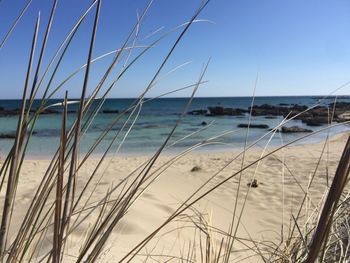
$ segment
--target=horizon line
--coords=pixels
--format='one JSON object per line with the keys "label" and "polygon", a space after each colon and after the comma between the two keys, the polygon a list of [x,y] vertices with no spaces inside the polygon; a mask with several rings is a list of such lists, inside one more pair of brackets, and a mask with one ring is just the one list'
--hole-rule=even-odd
{"label": "horizon line", "polygon": [[[350,97],[350,95],[344,94],[340,94],[342,95],[265,95],[245,96],[203,96],[193,97],[193,99],[217,98],[251,98],[256,97],[254,98],[275,97],[333,97]],[[160,97],[156,99],[187,99],[191,97],[189,96],[184,96],[182,97]],[[108,99],[136,99],[140,97],[108,97],[110,98],[105,98]],[[22,100],[22,98],[5,98],[7,99],[0,98],[0,101],[5,100]],[[62,97],[57,97],[53,98],[48,99],[50,100],[61,99],[65,99]],[[75,99],[81,99],[77,97],[72,97],[74,98],[69,98],[70,100]],[[42,98],[37,98],[33,100],[42,100]],[[143,97],[147,99],[151,98],[155,98],[153,97]],[[100,98],[96,98],[95,100],[102,99]],[[86,97],[87,100],[90,97]]]}

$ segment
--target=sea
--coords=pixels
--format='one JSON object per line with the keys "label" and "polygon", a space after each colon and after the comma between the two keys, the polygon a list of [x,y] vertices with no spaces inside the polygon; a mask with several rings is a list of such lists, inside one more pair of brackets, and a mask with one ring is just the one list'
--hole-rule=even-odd
{"label": "sea", "polygon": [[[164,153],[179,153],[193,147],[195,151],[236,151],[250,146],[262,148],[267,146],[276,147],[297,140],[294,144],[303,144],[320,142],[331,136],[350,130],[349,125],[339,125],[311,135],[306,138],[299,140],[305,133],[284,134],[280,133],[273,134],[267,129],[249,129],[236,127],[242,123],[249,123],[249,114],[241,116],[210,116],[182,114],[189,102],[189,98],[172,98],[144,99],[142,105],[122,118],[117,122],[118,113],[103,113],[104,110],[120,112],[129,108],[134,103],[136,99],[121,99],[107,99],[101,109],[92,122],[86,125],[79,146],[81,153],[86,153],[90,148],[113,122],[116,122],[95,150],[92,154],[102,154],[109,147],[109,154],[132,155],[146,155],[154,153],[165,143]],[[206,109],[211,106],[242,108],[247,109],[251,104],[258,105],[266,104],[275,105],[290,105],[295,104],[313,106],[317,104],[324,105],[334,102],[335,97],[309,96],[275,96],[271,97],[225,97],[193,98],[188,110]],[[39,116],[35,123],[34,132],[30,139],[27,150],[27,156],[35,158],[48,158],[58,150],[62,118],[62,114],[48,114]],[[14,134],[17,126],[18,116],[0,117],[0,134]],[[272,119],[264,116],[254,116],[250,118],[252,124],[266,124],[273,129],[283,121],[282,115]],[[0,159],[4,158],[13,145],[14,139],[0,139]],[[13,109],[20,108],[21,100],[0,100],[0,107],[7,109]],[[325,128],[327,126],[310,127],[298,120],[290,120],[285,126],[297,126],[315,131]],[[71,104],[69,108],[67,130],[71,126],[76,116],[77,104]],[[337,98],[337,102],[350,102],[350,96],[342,96]],[[51,105],[62,102],[62,99],[52,99],[47,104]],[[41,100],[35,100],[32,108],[39,107]],[[62,112],[62,107],[56,106],[51,108]],[[172,136],[167,140],[169,133],[177,126]],[[95,101],[93,107],[97,105],[98,101]]]}

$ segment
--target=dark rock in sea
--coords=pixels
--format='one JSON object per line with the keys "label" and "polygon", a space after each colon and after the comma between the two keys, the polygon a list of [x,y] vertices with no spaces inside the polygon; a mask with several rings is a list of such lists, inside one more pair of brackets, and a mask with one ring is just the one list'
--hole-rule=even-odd
{"label": "dark rock in sea", "polygon": [[278,116],[273,116],[269,115],[264,117],[266,119],[276,119],[277,117]]}
{"label": "dark rock in sea", "polygon": [[257,188],[258,187],[258,183],[257,179],[254,179],[249,183],[246,185],[253,188]]}
{"label": "dark rock in sea", "polygon": [[198,166],[194,166],[191,170],[191,172],[196,172],[201,170],[202,169]]}
{"label": "dark rock in sea", "polygon": [[9,110],[4,109],[0,110],[0,117],[4,117],[11,116],[19,115],[20,113],[20,109],[13,109]]}
{"label": "dark rock in sea", "polygon": [[[9,109],[9,110],[2,108],[0,108],[0,117],[12,116],[16,116],[21,114],[21,110],[19,108],[13,109]],[[39,113],[43,115],[52,114],[59,114],[60,112],[60,111],[52,109],[46,109],[42,111]],[[31,108],[30,113],[34,113],[38,110],[36,109],[32,109]]]}
{"label": "dark rock in sea", "polygon": [[15,133],[11,133],[7,134],[1,133],[0,135],[0,139],[15,139],[16,138],[16,134]]}
{"label": "dark rock in sea", "polygon": [[[350,102],[338,102],[336,103],[335,104],[335,108],[338,109],[343,109],[350,110]],[[329,106],[331,109],[334,107],[334,102],[332,103],[330,103]]]}
{"label": "dark rock in sea", "polygon": [[225,108],[220,106],[216,106],[214,107],[208,107],[209,112],[210,116],[238,116],[242,115],[247,112],[247,110],[239,108]]}
{"label": "dark rock in sea", "polygon": [[207,124],[207,122],[203,121],[201,123],[202,126],[206,126]]}
{"label": "dark rock in sea", "polygon": [[282,106],[278,106],[266,104],[263,104],[259,106],[257,105],[253,106],[253,108],[249,107],[248,110],[251,111],[253,116],[268,116],[266,115],[273,116],[285,116],[289,114],[290,112],[293,115],[297,114],[307,109],[307,107],[306,106],[294,105],[290,107]]}
{"label": "dark rock in sea", "polygon": [[33,135],[39,137],[57,137],[61,135],[61,130],[59,129],[42,129],[34,131]]}
{"label": "dark rock in sea", "polygon": [[198,109],[200,110],[194,110],[187,113],[190,115],[206,115],[208,111],[203,109]]}
{"label": "dark rock in sea", "polygon": [[[60,114],[61,112],[57,110],[51,109],[46,109],[42,111],[39,113],[43,115],[52,114]],[[34,112],[36,111],[35,109]]]}
{"label": "dark rock in sea", "polygon": [[281,130],[282,133],[297,133],[301,132],[306,133],[312,132],[312,130],[307,129],[296,126],[291,126],[293,127],[282,127]]}
{"label": "dark rock in sea", "polygon": [[346,111],[338,115],[336,119],[334,120],[338,122],[342,122],[349,121],[350,119],[350,111]]}
{"label": "dark rock in sea", "polygon": [[329,119],[328,116],[322,116],[320,117],[311,117],[303,119],[302,118],[302,122],[307,124],[309,126],[321,126],[325,124],[327,124],[329,123]]}
{"label": "dark rock in sea", "polygon": [[[198,128],[185,128],[186,131],[195,132],[193,131],[198,131]],[[165,135],[170,135],[168,133]]]}
{"label": "dark rock in sea", "polygon": [[249,128],[247,127],[252,128],[267,129],[269,128],[269,126],[265,124],[253,124],[247,125],[249,124],[245,124],[241,123],[243,124],[238,124],[237,127],[240,128]]}
{"label": "dark rock in sea", "polygon": [[107,110],[102,110],[102,113],[107,114],[119,113],[119,111],[117,110],[109,109],[105,109]]}
{"label": "dark rock in sea", "polygon": [[149,129],[160,128],[167,127],[167,125],[153,124],[144,124],[143,123],[142,128],[146,128],[144,129],[149,128]]}

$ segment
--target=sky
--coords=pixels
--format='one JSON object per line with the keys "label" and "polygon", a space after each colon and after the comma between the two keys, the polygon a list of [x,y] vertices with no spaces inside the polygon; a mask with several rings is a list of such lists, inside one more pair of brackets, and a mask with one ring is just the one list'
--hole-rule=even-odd
{"label": "sky", "polygon": [[[256,82],[255,96],[301,95],[328,95],[350,80],[350,1],[344,0],[211,0],[198,18],[199,22],[192,24],[175,49],[147,96],[157,96],[196,83],[200,76],[204,64],[211,60],[203,80],[207,82],[201,85],[196,96],[202,97],[213,96],[250,96],[254,94],[254,87]],[[176,30],[171,30],[189,20],[201,4],[201,0],[154,0],[142,23],[135,43],[137,47],[128,55],[126,51],[105,84],[104,89],[108,87],[118,75],[125,63],[129,63],[149,45],[162,36],[166,36],[137,60],[118,81],[108,97],[122,98],[139,96],[149,83],[184,27],[180,27]],[[37,16],[40,10],[40,25],[34,66],[37,61],[53,0],[34,0],[5,44],[0,51],[0,83],[1,99],[20,98],[24,84],[32,37]],[[97,57],[121,47],[147,4],[148,0],[102,0],[93,58]],[[91,2],[87,0],[59,0],[39,76],[41,77],[54,54],[61,43]],[[86,63],[96,5],[82,24],[67,51],[49,89],[55,89],[68,75]],[[0,42],[28,0],[0,0]],[[88,96],[98,83],[113,59],[113,54],[92,64],[88,88]],[[62,85],[54,97],[62,97],[67,89],[70,97],[79,97],[83,81],[84,70]],[[188,89],[169,95],[175,97],[189,96],[192,91]],[[41,95],[53,70],[51,66],[38,95]],[[337,90],[336,94],[349,95],[350,85]]]}

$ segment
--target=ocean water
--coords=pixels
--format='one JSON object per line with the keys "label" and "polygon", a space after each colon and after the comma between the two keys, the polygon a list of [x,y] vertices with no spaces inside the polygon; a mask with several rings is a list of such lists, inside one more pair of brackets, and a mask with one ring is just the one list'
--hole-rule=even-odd
{"label": "ocean water", "polygon": [[[119,131],[127,117],[122,118],[112,129],[93,153],[102,154],[117,134],[110,152],[116,152],[131,155],[150,154],[156,151],[164,142],[183,112],[188,102],[188,98],[162,98],[143,103],[137,119],[131,117],[128,123],[120,133]],[[179,152],[189,147],[226,132],[227,134],[211,141],[211,144],[201,147],[196,151],[236,150],[244,147],[247,130],[236,128],[239,123],[248,123],[249,116],[201,116],[185,115],[167,145],[166,152],[170,153]],[[32,137],[28,146],[29,156],[46,158],[50,156],[58,149],[61,120],[61,114],[40,115],[34,127],[35,133]],[[86,131],[81,140],[80,147],[81,152],[86,152],[89,148],[103,132],[116,118],[118,114],[109,114],[99,113]],[[247,108],[252,104],[252,97],[236,97],[228,98],[194,98],[189,110],[204,109],[210,106],[217,106]],[[334,98],[322,99],[322,97],[300,96],[293,97],[255,97],[254,105],[268,104],[272,105],[289,104],[296,104],[312,106],[319,102],[324,105],[334,102]],[[277,133],[271,139],[268,135],[258,143],[256,147],[264,147],[267,142],[272,146],[277,146],[300,137],[305,134],[281,134]],[[324,140],[327,135],[333,135],[350,130],[348,125],[341,125],[314,135],[297,143],[312,143]],[[101,110],[117,110],[121,111],[128,108],[134,101],[134,99],[107,99]],[[8,117],[0,117],[0,134],[14,133],[17,125],[18,115]],[[250,122],[267,124],[272,128],[280,123],[283,118],[268,119],[262,116],[252,118]],[[248,145],[262,137],[269,130],[263,129],[250,129],[248,135]],[[0,152],[1,158],[9,151],[14,141],[10,139],[0,139]],[[20,100],[0,100],[0,107],[7,109],[20,108]],[[296,125],[313,130],[317,130],[324,127],[308,127],[299,120],[292,120],[286,126]],[[70,105],[69,109],[71,112],[68,116],[68,125],[71,125],[76,113],[77,105]],[[350,97],[341,97],[336,100],[350,102]],[[59,99],[50,100],[49,105],[63,101]],[[40,105],[40,101],[35,101],[33,107]],[[202,121],[212,125],[201,126]],[[134,121],[134,125],[129,133],[128,130]],[[63,110],[57,106],[55,110]]]}

